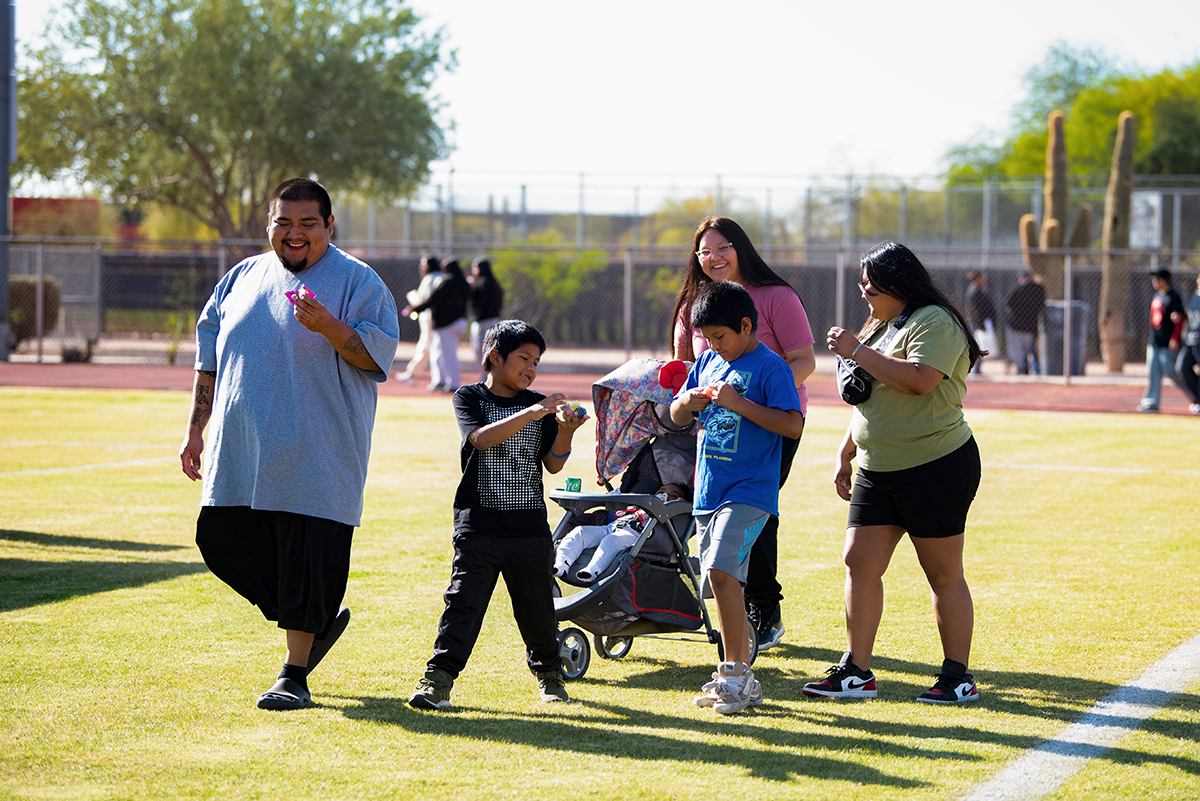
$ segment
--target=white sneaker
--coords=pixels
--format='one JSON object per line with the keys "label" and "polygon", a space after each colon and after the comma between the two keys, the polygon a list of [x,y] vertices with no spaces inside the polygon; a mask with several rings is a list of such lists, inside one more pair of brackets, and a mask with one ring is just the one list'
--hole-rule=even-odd
{"label": "white sneaker", "polygon": [[762,705],[763,699],[761,685],[755,678],[749,666],[739,662],[721,662],[718,667],[714,686],[711,691],[717,696],[712,706],[717,713],[728,715],[739,712],[750,706]]}
{"label": "white sneaker", "polygon": [[692,702],[699,707],[711,707],[721,699],[716,690],[720,682],[720,675],[716,672],[711,674],[713,680],[701,686],[701,694],[694,697]]}

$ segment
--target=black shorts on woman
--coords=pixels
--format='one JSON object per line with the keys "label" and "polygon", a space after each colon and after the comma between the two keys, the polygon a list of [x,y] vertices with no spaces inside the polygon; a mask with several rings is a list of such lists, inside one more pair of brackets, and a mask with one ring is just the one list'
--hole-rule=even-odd
{"label": "black shorts on woman", "polygon": [[910,537],[941,538],[956,536],[964,532],[968,512],[979,485],[981,476],[981,462],[978,448],[973,435],[965,444],[948,454],[921,465],[894,471],[876,471],[860,468],[854,479],[847,528],[873,526],[897,526],[905,530]]}

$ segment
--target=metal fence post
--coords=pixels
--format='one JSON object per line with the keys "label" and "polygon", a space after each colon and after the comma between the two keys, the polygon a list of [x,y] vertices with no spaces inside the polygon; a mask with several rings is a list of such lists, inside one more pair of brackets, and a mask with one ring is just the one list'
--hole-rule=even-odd
{"label": "metal fence post", "polygon": [[632,359],[633,337],[632,285],[633,281],[633,261],[631,251],[627,249],[624,252],[623,318],[625,361]]}
{"label": "metal fence post", "polygon": [[1068,251],[1065,256],[1064,271],[1064,294],[1065,300],[1063,322],[1064,326],[1063,347],[1063,367],[1064,385],[1069,387],[1071,383],[1071,375],[1073,368],[1073,313],[1073,291],[1072,254]]}
{"label": "metal fence post", "polygon": [[837,327],[845,328],[845,304],[846,288],[845,273],[846,255],[844,251],[837,255],[835,274],[835,309],[834,320]]}
{"label": "metal fence post", "polygon": [[1181,232],[1182,219],[1181,210],[1181,196],[1178,192],[1173,195],[1172,247],[1173,251],[1172,271],[1178,271],[1180,264]]}
{"label": "metal fence post", "polygon": [[983,189],[983,202],[981,247],[982,251],[981,260],[982,267],[986,268],[989,263],[989,255],[991,248],[992,208],[994,200],[993,193],[993,177],[989,176],[985,181]]}
{"label": "metal fence post", "polygon": [[576,224],[576,243],[578,247],[584,246],[585,230],[585,175],[582,171],[579,175],[579,207]]}
{"label": "metal fence post", "polygon": [[98,242],[94,248],[93,295],[95,299],[95,327],[93,333],[94,338],[98,341],[103,327],[102,320],[103,308],[101,298],[101,288],[102,284],[101,280],[102,260],[101,246]]}
{"label": "metal fence post", "polygon": [[527,235],[527,186],[522,183],[520,194],[520,212],[518,229],[519,235],[519,241],[524,245]]}
{"label": "metal fence post", "polygon": [[37,342],[37,363],[43,363],[43,340],[44,292],[43,283],[44,279],[43,262],[44,240],[39,238],[36,248],[36,256],[35,313],[35,330]]}

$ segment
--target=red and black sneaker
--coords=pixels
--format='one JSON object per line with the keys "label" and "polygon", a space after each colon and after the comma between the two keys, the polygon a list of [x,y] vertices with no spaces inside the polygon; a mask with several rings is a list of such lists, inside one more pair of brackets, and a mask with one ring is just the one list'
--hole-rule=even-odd
{"label": "red and black sneaker", "polygon": [[916,700],[923,703],[946,704],[956,704],[976,701],[980,698],[978,688],[972,675],[965,672],[965,667],[957,663],[949,664],[947,659],[933,687],[919,695]]}
{"label": "red and black sneaker", "polygon": [[877,698],[875,677],[871,671],[858,669],[851,661],[852,656],[848,651],[843,657],[840,663],[827,670],[825,680],[807,683],[803,688],[803,694],[814,697],[847,698]]}

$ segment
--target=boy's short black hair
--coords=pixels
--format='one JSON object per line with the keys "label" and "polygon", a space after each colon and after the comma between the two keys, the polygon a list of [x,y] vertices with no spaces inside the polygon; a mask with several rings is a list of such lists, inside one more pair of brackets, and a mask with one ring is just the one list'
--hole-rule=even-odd
{"label": "boy's short black hair", "polygon": [[484,372],[490,373],[491,365],[489,357],[492,350],[497,350],[502,360],[524,344],[535,344],[543,354],[546,349],[545,340],[538,330],[524,321],[514,319],[500,320],[486,332],[482,345],[483,357],[481,367]]}
{"label": "boy's short black hair", "polygon": [[702,287],[692,307],[690,323],[696,329],[707,326],[723,326],[740,332],[742,318],[749,318],[751,322],[751,332],[757,331],[758,314],[752,298],[743,286],[729,281],[713,281]]}

